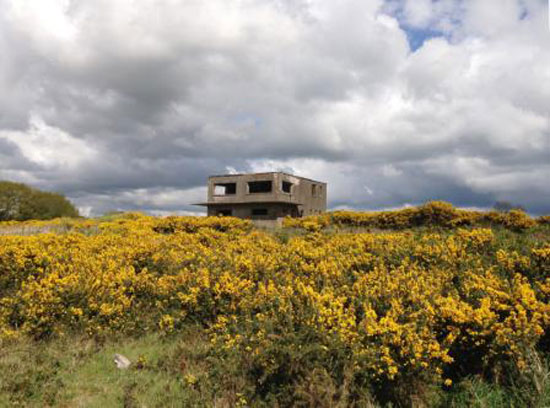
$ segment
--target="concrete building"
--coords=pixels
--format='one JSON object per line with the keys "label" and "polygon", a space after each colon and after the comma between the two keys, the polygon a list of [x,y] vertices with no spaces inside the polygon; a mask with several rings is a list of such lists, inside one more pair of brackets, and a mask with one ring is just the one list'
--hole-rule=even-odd
{"label": "concrete building", "polygon": [[321,182],[280,172],[268,172],[270,173],[234,174],[211,176],[208,180],[208,195],[207,202],[199,204],[207,207],[208,216],[222,215],[257,220],[279,220],[286,216],[298,217],[326,212],[327,192],[327,187],[326,183]]}

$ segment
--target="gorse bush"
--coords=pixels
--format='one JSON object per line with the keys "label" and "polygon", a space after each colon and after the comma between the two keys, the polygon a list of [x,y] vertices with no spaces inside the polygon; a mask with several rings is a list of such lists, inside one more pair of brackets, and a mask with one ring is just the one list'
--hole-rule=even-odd
{"label": "gorse bush", "polygon": [[307,230],[319,230],[330,226],[387,229],[403,229],[423,226],[432,227],[454,228],[461,226],[499,226],[516,231],[522,231],[533,227],[539,224],[549,223],[547,215],[534,220],[521,210],[514,209],[507,212],[489,211],[472,211],[455,208],[449,203],[438,201],[433,201],[418,207],[405,208],[400,210],[372,212],[337,211],[301,218],[285,218],[284,223],[285,227],[303,228]]}
{"label": "gorse bush", "polygon": [[[550,318],[550,244],[547,233],[538,239],[500,229],[462,227],[439,231],[407,230],[382,233],[320,233],[317,221],[299,220],[310,232],[280,240],[268,233],[251,229],[250,222],[231,218],[174,217],[161,219],[134,214],[99,223],[86,221],[69,233],[0,237],[0,337],[7,343],[23,336],[41,340],[80,332],[95,337],[118,333],[137,335],[155,331],[171,337],[190,325],[201,324],[209,334],[213,356],[227,362],[249,379],[242,400],[287,406],[302,400],[329,406],[359,404],[374,395],[378,401],[409,405],[426,397],[434,386],[446,390],[473,375],[504,384],[512,378],[524,378],[533,391],[526,394],[524,403],[532,405],[537,393],[536,381],[530,381],[533,360],[547,355]],[[409,222],[453,226],[457,218],[453,207],[436,203],[422,208],[382,213],[378,226]],[[514,230],[524,230],[526,216],[519,214],[508,217]],[[330,221],[350,219],[339,215]]]}
{"label": "gorse bush", "polygon": [[204,217],[200,218],[194,217],[181,217],[171,216],[158,220],[153,228],[154,232],[166,233],[185,232],[194,233],[202,229],[207,228],[223,232],[239,231],[239,232],[251,230],[253,225],[251,221],[230,217]]}

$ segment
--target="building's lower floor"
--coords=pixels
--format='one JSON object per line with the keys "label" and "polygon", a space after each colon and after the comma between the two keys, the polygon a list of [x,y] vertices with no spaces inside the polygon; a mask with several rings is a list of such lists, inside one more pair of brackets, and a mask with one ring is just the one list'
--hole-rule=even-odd
{"label": "building's lower floor", "polygon": [[259,220],[274,220],[288,216],[294,217],[298,217],[302,215],[299,206],[295,204],[285,203],[243,203],[239,204],[209,204],[207,207],[207,215],[212,216],[231,216],[248,219]]}

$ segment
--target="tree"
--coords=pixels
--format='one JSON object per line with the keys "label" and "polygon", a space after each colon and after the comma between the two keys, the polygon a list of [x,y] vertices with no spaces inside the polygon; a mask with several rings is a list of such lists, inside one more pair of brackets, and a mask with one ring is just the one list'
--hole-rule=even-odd
{"label": "tree", "polygon": [[62,195],[57,193],[40,191],[32,188],[24,184],[5,181],[0,181],[0,221],[14,220],[45,219],[50,219],[58,217],[75,217],[79,216],[77,209]]}

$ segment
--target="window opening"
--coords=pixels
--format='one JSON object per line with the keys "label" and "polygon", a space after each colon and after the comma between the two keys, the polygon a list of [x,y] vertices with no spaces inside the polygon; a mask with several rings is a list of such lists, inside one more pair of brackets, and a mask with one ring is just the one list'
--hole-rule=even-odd
{"label": "window opening", "polygon": [[232,195],[236,194],[236,183],[216,183],[214,186],[214,195]]}
{"label": "window opening", "polygon": [[272,181],[254,181],[252,182],[248,182],[248,192],[251,193],[268,193],[272,191]]}
{"label": "window opening", "polygon": [[291,182],[283,181],[282,184],[282,191],[286,193],[291,193],[292,184]]}

